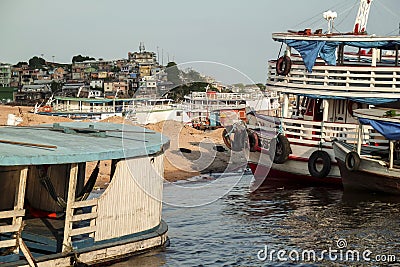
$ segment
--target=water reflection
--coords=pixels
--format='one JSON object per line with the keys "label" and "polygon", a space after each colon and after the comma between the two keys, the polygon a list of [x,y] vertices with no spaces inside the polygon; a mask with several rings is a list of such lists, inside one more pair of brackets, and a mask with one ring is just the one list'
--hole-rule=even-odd
{"label": "water reflection", "polygon": [[[311,249],[318,251],[331,248],[337,249],[339,239],[347,241],[347,246],[343,249],[371,250],[373,255],[380,254],[397,255],[400,261],[400,246],[398,242],[400,236],[399,225],[400,197],[369,194],[355,194],[335,188],[298,186],[283,184],[269,184],[251,193],[250,188],[251,176],[245,176],[228,194],[218,201],[197,208],[180,208],[164,205],[163,216],[169,226],[170,246],[164,250],[143,255],[136,259],[132,259],[124,265],[115,266],[230,266],[234,265],[245,266],[365,266],[385,266],[374,262],[340,262],[327,259],[312,264],[308,262],[298,262],[292,263],[275,261],[261,262],[257,257],[257,252],[266,245],[272,249],[300,250]],[[190,195],[176,195],[173,187],[166,186],[165,193],[168,197],[190,198]]]}

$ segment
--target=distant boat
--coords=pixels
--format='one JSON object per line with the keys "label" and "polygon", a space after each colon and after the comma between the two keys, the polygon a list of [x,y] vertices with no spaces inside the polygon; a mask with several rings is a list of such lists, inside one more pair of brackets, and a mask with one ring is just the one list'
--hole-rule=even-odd
{"label": "distant boat", "polygon": [[111,98],[95,97],[91,98],[75,97],[66,97],[56,96],[45,105],[41,107],[37,107],[35,113],[43,115],[54,116],[59,116],[66,117],[77,120],[82,120],[86,119],[96,121],[106,119],[113,116],[117,116],[124,117],[139,124],[144,125],[150,123],[155,123],[164,120],[174,120],[182,122],[188,122],[189,120],[185,112],[170,99],[130,98]]}
{"label": "distant boat", "polygon": [[[358,119],[360,127],[358,131],[357,143],[353,145],[340,141],[334,141],[333,146],[342,177],[343,185],[345,190],[368,191],[395,194],[400,194],[400,110],[359,109],[354,111],[354,114]],[[387,142],[375,143],[373,137],[378,133],[384,136]]]}
{"label": "distant boat", "polygon": [[[0,266],[83,266],[110,262],[165,245],[168,241],[166,223],[161,219],[163,186],[163,151],[169,146],[169,140],[160,134],[140,127],[118,124],[73,122],[29,127],[2,127],[0,135],[0,186],[3,191],[0,197]],[[93,188],[99,173],[98,165],[102,161],[110,167],[109,185],[102,194],[93,194]],[[86,177],[86,168],[93,168],[91,175]],[[89,162],[98,163],[89,166]]]}
{"label": "distant boat", "polygon": [[238,118],[246,119],[245,108],[247,107],[251,107],[261,113],[275,114],[279,107],[279,100],[278,96],[272,93],[264,93],[258,90],[250,93],[225,93],[208,90],[204,92],[192,92],[184,97],[182,104],[183,111],[185,111],[195,128],[202,128],[202,126],[218,127],[218,126],[222,127],[221,122],[221,115],[225,112],[231,111],[237,113]]}

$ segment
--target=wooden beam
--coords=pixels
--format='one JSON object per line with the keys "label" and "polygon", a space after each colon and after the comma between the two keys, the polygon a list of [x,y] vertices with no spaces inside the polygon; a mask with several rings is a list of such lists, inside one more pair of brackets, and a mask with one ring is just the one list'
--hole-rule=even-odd
{"label": "wooden beam", "polygon": [[74,229],[71,230],[70,236],[74,236],[84,234],[92,233],[96,231],[96,226],[88,226],[90,227],[86,227]]}
{"label": "wooden beam", "polygon": [[73,216],[71,220],[74,222],[84,221],[87,220],[91,220],[97,218],[98,215],[97,212],[91,213],[90,213],[74,215]]}
{"label": "wooden beam", "polygon": [[15,217],[23,217],[25,214],[25,210],[23,209],[21,210],[17,210],[1,211],[0,214],[0,219],[3,219]]}
{"label": "wooden beam", "polygon": [[17,244],[16,239],[12,239],[8,240],[4,240],[0,241],[0,248],[14,247],[18,245]]}
{"label": "wooden beam", "polygon": [[73,211],[74,213],[73,205],[75,201],[75,197],[76,187],[78,172],[78,165],[77,163],[73,163],[72,165],[71,163],[69,182],[67,197],[66,215],[65,219],[64,234],[62,248],[62,252],[67,252],[71,250],[71,239],[72,223]]}
{"label": "wooden beam", "polygon": [[94,206],[97,206],[98,202],[98,199],[95,198],[95,199],[80,201],[75,202],[72,204],[72,208],[76,209],[79,208]]}

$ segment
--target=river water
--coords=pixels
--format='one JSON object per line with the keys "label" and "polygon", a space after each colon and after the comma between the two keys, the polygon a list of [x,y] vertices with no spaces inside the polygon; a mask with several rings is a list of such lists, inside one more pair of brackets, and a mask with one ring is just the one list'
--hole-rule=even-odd
{"label": "river water", "polygon": [[[153,251],[113,265],[114,266],[383,266],[400,264],[400,215],[400,198],[379,196],[372,194],[357,194],[344,192],[339,188],[317,187],[305,187],[297,185],[270,184],[251,192],[252,176],[232,174],[210,179],[196,179],[165,185],[163,216],[169,227],[170,246]],[[217,179],[221,184],[236,185],[219,199],[214,201],[213,191],[218,191],[219,185],[208,187],[202,192],[202,201],[186,202],[199,196],[188,191],[183,191],[179,188],[201,187],[212,183]]]}

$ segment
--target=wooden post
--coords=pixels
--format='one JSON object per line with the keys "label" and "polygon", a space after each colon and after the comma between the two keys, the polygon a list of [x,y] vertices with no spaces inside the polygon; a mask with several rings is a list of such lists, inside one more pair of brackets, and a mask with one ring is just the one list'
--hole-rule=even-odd
{"label": "wooden post", "polygon": [[392,169],[393,167],[394,157],[393,153],[394,155],[394,142],[395,141],[391,140],[389,142],[390,153],[389,151],[389,169]]}
{"label": "wooden post", "polygon": [[62,252],[67,252],[71,250],[71,245],[72,247],[70,234],[72,229],[72,223],[73,211],[74,211],[72,207],[75,201],[75,196],[77,180],[78,172],[78,165],[77,163],[73,163],[72,165],[71,163],[69,182],[68,192],[67,197],[67,202],[65,220],[64,233],[62,249]]}
{"label": "wooden post", "polygon": [[288,115],[289,107],[289,98],[287,94],[284,94],[283,97],[283,102],[282,113],[282,117],[284,118],[288,117],[289,113]]}
{"label": "wooden post", "polygon": [[361,123],[359,123],[359,127],[357,141],[357,152],[361,157],[361,153],[362,139],[362,135],[363,127]]}
{"label": "wooden post", "polygon": [[[15,195],[14,206],[14,212],[19,211],[24,209],[24,203],[25,195],[26,183],[28,172],[28,166],[26,166],[21,169],[20,174],[18,185],[16,189]],[[22,216],[18,216],[18,217],[14,215],[12,223],[14,225],[18,225],[18,228],[21,229],[22,223]],[[19,248],[17,247],[15,252],[19,254]],[[18,235],[15,237],[18,238]]]}

